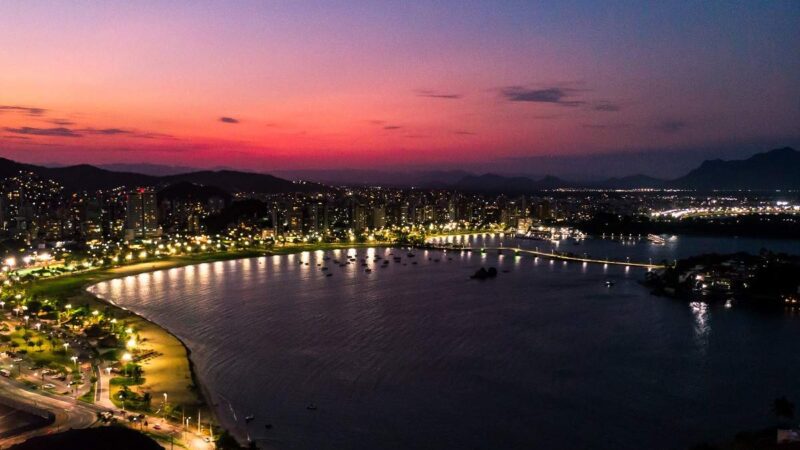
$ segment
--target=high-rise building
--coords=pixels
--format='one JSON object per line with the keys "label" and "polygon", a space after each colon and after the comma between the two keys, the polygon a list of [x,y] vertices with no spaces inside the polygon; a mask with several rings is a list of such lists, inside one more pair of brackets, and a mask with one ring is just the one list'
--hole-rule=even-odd
{"label": "high-rise building", "polygon": [[545,200],[539,203],[536,207],[535,218],[541,220],[545,220],[550,218],[552,213],[551,206],[550,202]]}
{"label": "high-rise building", "polygon": [[372,218],[371,223],[373,229],[380,229],[386,227],[386,214],[384,206],[377,206],[372,208]]}
{"label": "high-rise building", "polygon": [[161,232],[158,222],[157,215],[157,202],[155,192],[147,189],[139,189],[128,194],[127,198],[126,221],[126,240],[149,238],[160,236]]}
{"label": "high-rise building", "polygon": [[352,209],[352,227],[354,231],[358,232],[362,231],[367,228],[367,216],[366,211],[364,206],[360,205],[354,205]]}

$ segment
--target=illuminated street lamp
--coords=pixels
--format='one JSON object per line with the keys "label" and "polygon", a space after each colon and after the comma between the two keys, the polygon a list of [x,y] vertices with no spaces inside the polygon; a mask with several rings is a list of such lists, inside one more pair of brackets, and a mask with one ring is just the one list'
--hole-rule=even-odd
{"label": "illuminated street lamp", "polygon": [[127,369],[128,364],[132,359],[132,355],[129,353],[127,352],[123,354],[122,358],[125,363],[125,375],[128,376],[128,367]]}
{"label": "illuminated street lamp", "polygon": [[189,425],[191,418],[192,417],[185,417],[183,425],[184,425],[183,429],[184,435],[184,439],[185,437],[185,432]]}
{"label": "illuminated street lamp", "polygon": [[76,369],[77,367],[77,362],[78,358],[77,356],[73,356],[69,358],[73,361],[73,364],[74,362]]}
{"label": "illuminated street lamp", "polygon": [[163,394],[164,398],[163,412],[163,416],[165,419],[167,410],[166,412],[167,405],[168,395],[165,391]]}

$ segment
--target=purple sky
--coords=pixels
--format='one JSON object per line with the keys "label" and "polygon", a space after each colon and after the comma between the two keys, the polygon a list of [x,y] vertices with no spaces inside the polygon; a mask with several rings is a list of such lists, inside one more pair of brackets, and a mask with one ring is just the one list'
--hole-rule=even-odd
{"label": "purple sky", "polygon": [[641,172],[662,176],[675,176],[707,157],[737,157],[800,141],[800,1],[718,2],[482,2],[460,1],[412,2],[285,2],[35,1],[7,0],[0,6],[0,156],[36,163],[149,163],[204,167],[227,166],[254,170],[372,168],[385,170],[458,168],[534,174],[553,173],[587,177]]}

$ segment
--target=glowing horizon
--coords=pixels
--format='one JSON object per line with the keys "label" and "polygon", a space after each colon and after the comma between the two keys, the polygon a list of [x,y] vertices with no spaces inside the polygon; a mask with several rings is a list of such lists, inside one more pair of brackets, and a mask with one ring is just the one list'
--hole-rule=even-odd
{"label": "glowing horizon", "polygon": [[0,8],[0,156],[36,163],[149,163],[205,167],[224,166],[262,170],[328,168],[463,167],[544,155],[590,155],[611,152],[678,149],[759,141],[796,141],[800,135],[800,31],[800,4],[791,2],[626,5],[584,2],[532,6],[525,3],[438,2],[434,5],[345,2],[336,7],[314,2],[193,2],[189,3],[127,2],[80,3],[7,1]]}

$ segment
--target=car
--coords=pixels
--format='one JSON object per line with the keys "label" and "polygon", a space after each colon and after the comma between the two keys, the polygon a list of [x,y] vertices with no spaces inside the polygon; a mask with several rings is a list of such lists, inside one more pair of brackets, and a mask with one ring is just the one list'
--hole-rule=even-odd
{"label": "car", "polygon": [[161,426],[157,424],[155,424],[154,426],[153,424],[153,429],[157,430],[161,430]]}
{"label": "car", "polygon": [[49,384],[45,384],[41,387],[44,389],[54,389],[56,386],[52,384],[48,383]]}

